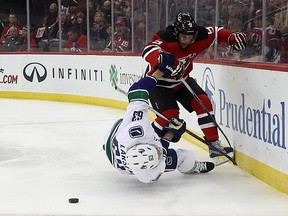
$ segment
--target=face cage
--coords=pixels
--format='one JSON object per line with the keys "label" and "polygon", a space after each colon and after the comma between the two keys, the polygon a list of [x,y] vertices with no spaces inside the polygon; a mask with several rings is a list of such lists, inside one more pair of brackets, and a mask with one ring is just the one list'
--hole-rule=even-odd
{"label": "face cage", "polygon": [[[153,145],[155,148],[157,152],[157,154],[158,164],[153,167],[152,169],[156,168],[159,164],[162,158],[164,157],[163,148],[160,147],[152,144],[148,144],[151,145]],[[144,144],[139,144],[142,145]]]}
{"label": "face cage", "polygon": [[193,37],[191,39],[190,44],[194,43],[196,40],[198,33],[198,31],[196,31],[195,34],[187,34],[179,32],[178,33],[177,38],[180,38],[178,36],[180,35],[178,34],[188,35],[192,35]]}

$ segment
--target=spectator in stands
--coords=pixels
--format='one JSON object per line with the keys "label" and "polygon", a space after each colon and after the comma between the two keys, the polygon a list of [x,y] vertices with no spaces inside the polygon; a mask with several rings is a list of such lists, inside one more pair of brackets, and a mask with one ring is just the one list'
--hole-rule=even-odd
{"label": "spectator in stands", "polygon": [[252,19],[255,18],[256,12],[260,7],[260,1],[258,0],[245,0],[242,2],[246,4],[246,10],[248,10],[248,16],[246,21],[245,19],[244,29],[247,31],[251,31],[252,28],[255,27],[255,22],[257,21]]}
{"label": "spectator in stands", "polygon": [[255,20],[254,23],[254,27],[258,28],[262,28],[262,11],[263,10],[259,9],[255,12],[255,18],[254,16]]}
{"label": "spectator in stands", "polygon": [[240,12],[241,14],[240,5],[238,2],[234,2],[228,5],[228,14],[229,18],[240,18]]}
{"label": "spectator in stands", "polygon": [[[123,10],[122,8],[124,16],[123,17],[123,21],[124,21],[126,26],[131,30],[132,29],[131,18],[132,20],[131,14],[132,16],[131,8],[128,1],[127,0],[124,8],[123,6]],[[134,18],[135,20],[135,17]]]}
{"label": "spectator in stands", "polygon": [[96,4],[95,0],[89,0],[88,2],[89,16],[89,20],[90,28],[92,27],[94,20],[95,13],[97,12]]}
{"label": "spectator in stands", "polygon": [[219,25],[225,28],[227,28],[228,24],[229,15],[228,10],[228,5],[230,5],[226,2],[225,2],[221,4],[220,9],[220,16]]}
{"label": "spectator in stands", "polygon": [[107,43],[106,42],[109,37],[108,33],[106,32],[106,28],[107,24],[104,12],[100,11],[97,11],[94,16],[93,20],[93,24],[90,30],[90,39],[91,47],[90,45],[91,50],[101,51],[105,48]]}
{"label": "spectator in stands", "polygon": [[48,13],[47,14],[44,18],[43,21],[43,26],[47,27],[46,28],[47,33],[46,37],[47,39],[56,38],[57,33],[59,29],[58,24],[59,20],[58,11],[58,5],[55,3],[51,3],[53,4],[50,4]]}
{"label": "spectator in stands", "polygon": [[[127,52],[131,51],[131,50],[130,32],[125,25],[124,21],[122,19],[118,19],[115,23],[114,47],[116,52]],[[106,47],[104,50],[104,52],[111,52],[113,47],[111,41],[110,42]]]}
{"label": "spectator in stands", "polygon": [[146,44],[146,19],[145,15],[142,11],[141,9],[136,9],[134,13],[134,20],[135,30],[134,34],[135,38],[135,44],[134,42],[135,52],[137,53],[141,53]]}
{"label": "spectator in stands", "polygon": [[106,38],[106,44],[105,42],[106,46],[105,46],[106,48],[108,44],[111,43],[112,37],[112,26],[113,25],[110,24],[106,25],[106,32],[108,36],[107,40]]}
{"label": "spectator in stands", "polygon": [[281,1],[283,2],[279,3],[279,7],[283,9],[276,13],[275,12],[273,27],[280,32],[281,41],[281,45],[279,48],[280,53],[280,57],[278,61],[276,62],[283,63],[288,63],[288,2],[286,1]]}
{"label": "spectator in stands", "polygon": [[87,51],[87,36],[83,34],[81,36],[78,32],[73,26],[72,28],[68,30],[68,35],[69,37],[65,45],[64,51],[75,52],[80,52]]}
{"label": "spectator in stands", "polygon": [[118,1],[114,1],[114,10],[113,14],[114,12],[114,17],[118,18],[121,17],[123,18],[125,16],[124,11],[125,5],[125,1],[121,1],[122,0]]}
{"label": "spectator in stands", "polygon": [[[21,46],[20,46],[18,51],[22,52],[27,51],[28,51],[28,37],[27,33],[28,29],[27,26],[24,26],[22,29],[22,41],[23,39]],[[35,38],[35,33],[34,29],[30,28],[30,51],[32,52],[37,50],[38,44],[36,39]]]}
{"label": "spectator in stands", "polygon": [[78,2],[75,0],[71,1],[71,2],[68,7],[68,13],[66,19],[68,23],[72,25],[73,20],[75,19],[76,15],[78,12],[77,5],[78,7]]}
{"label": "spectator in stands", "polygon": [[[72,23],[68,22],[67,19],[67,15],[65,10],[62,10],[61,13],[61,32],[62,40],[65,40],[65,42],[68,38],[68,30],[72,27]],[[57,37],[58,39],[59,37],[59,33],[60,33],[58,30]]]}
{"label": "spectator in stands", "polygon": [[96,23],[100,24],[98,25],[105,26],[107,23],[107,19],[106,21],[105,13],[101,11],[97,11],[99,12],[96,12],[93,18],[93,23],[91,24]]}
{"label": "spectator in stands", "polygon": [[86,12],[86,0],[77,0],[77,11],[80,12]]}
{"label": "spectator in stands", "polygon": [[101,11],[104,12],[106,19],[109,24],[111,24],[111,2],[108,0],[106,1],[104,1],[102,7],[101,6]]}
{"label": "spectator in stands", "polygon": [[87,35],[87,28],[86,17],[84,13],[82,12],[78,12],[75,17],[75,18],[72,23],[73,25],[77,30],[79,35],[83,35],[81,34]]}
{"label": "spectator in stands", "polygon": [[[228,5],[228,20],[234,19],[238,19],[238,25],[244,26],[244,22],[247,21],[248,13],[248,8],[246,12],[245,7],[242,3],[243,2],[235,1],[234,2]],[[239,22],[240,20],[241,22],[241,23]]]}
{"label": "spectator in stands", "polygon": [[243,23],[240,19],[233,17],[235,18],[229,18],[227,25],[227,29],[228,29],[234,32],[237,31],[243,31]]}
{"label": "spectator in stands", "polygon": [[273,22],[271,18],[267,18],[266,21],[267,26],[262,26],[262,10],[257,10],[256,13],[255,27],[249,32],[248,39],[248,49],[245,51],[248,51],[250,55],[261,55],[262,39],[262,33],[264,29],[266,31],[265,52],[265,60],[269,62],[274,62],[279,60],[280,53],[281,47],[281,38],[279,30],[278,30],[273,26]]}
{"label": "spectator in stands", "polygon": [[14,13],[13,11],[9,13],[8,16],[9,21],[7,25],[5,26],[4,26],[1,36],[0,43],[4,43],[5,42],[7,37],[8,37],[8,32],[11,27],[15,27],[18,31],[18,32],[20,31],[22,27],[21,26],[18,22],[18,19],[16,13]]}
{"label": "spectator in stands", "polygon": [[5,52],[17,52],[22,44],[23,42],[23,38],[19,35],[19,31],[16,27],[12,26],[13,27],[10,27],[6,34],[8,35],[5,42],[2,45],[4,53]]}

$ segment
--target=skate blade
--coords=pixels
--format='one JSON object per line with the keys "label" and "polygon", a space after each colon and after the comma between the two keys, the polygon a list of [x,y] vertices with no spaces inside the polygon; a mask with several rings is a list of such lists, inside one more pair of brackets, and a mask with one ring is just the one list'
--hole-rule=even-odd
{"label": "skate blade", "polygon": [[[223,156],[219,156],[221,157],[216,157],[212,158],[213,162],[215,165],[215,166],[219,166],[226,163],[230,161],[227,157]],[[231,156],[229,157],[234,158],[234,154],[235,153],[231,152],[226,155]]]}

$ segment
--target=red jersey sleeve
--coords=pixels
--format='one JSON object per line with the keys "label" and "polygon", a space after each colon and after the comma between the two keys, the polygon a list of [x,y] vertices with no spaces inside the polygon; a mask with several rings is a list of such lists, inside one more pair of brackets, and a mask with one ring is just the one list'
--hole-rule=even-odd
{"label": "red jersey sleeve", "polygon": [[218,44],[224,43],[228,43],[228,39],[230,35],[230,34],[233,32],[227,29],[221,28],[219,28],[218,31]]}
{"label": "red jersey sleeve", "polygon": [[154,73],[155,69],[154,69],[157,64],[159,63],[158,60],[158,56],[160,52],[166,52],[167,50],[167,48],[164,40],[160,38],[156,33],[153,37],[153,40],[146,45],[142,53],[142,58],[143,56],[144,60],[148,62],[151,68],[148,73],[148,75],[150,75]]}

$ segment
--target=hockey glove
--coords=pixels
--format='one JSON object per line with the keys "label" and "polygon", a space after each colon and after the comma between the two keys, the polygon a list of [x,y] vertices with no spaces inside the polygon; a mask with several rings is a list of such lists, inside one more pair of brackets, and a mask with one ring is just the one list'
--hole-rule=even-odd
{"label": "hockey glove", "polygon": [[185,70],[184,64],[180,61],[177,59],[175,60],[174,69],[171,75],[171,76],[176,77],[178,80],[181,76],[182,77],[183,74]]}
{"label": "hockey glove", "polygon": [[173,53],[165,52],[160,52],[158,56],[158,60],[159,64],[156,67],[156,69],[158,69],[162,72],[167,76],[170,76],[173,72],[174,71],[173,68],[175,60],[175,57]]}
{"label": "hockey glove", "polygon": [[186,122],[184,120],[177,118],[171,118],[168,124],[168,125],[163,128],[164,131],[171,131],[174,135],[173,139],[170,141],[174,142],[178,142],[180,139],[182,135],[186,130]]}
{"label": "hockey glove", "polygon": [[247,37],[245,33],[239,32],[234,32],[236,33],[233,33],[228,37],[228,41],[231,46],[236,50],[239,51],[246,48],[247,44]]}

